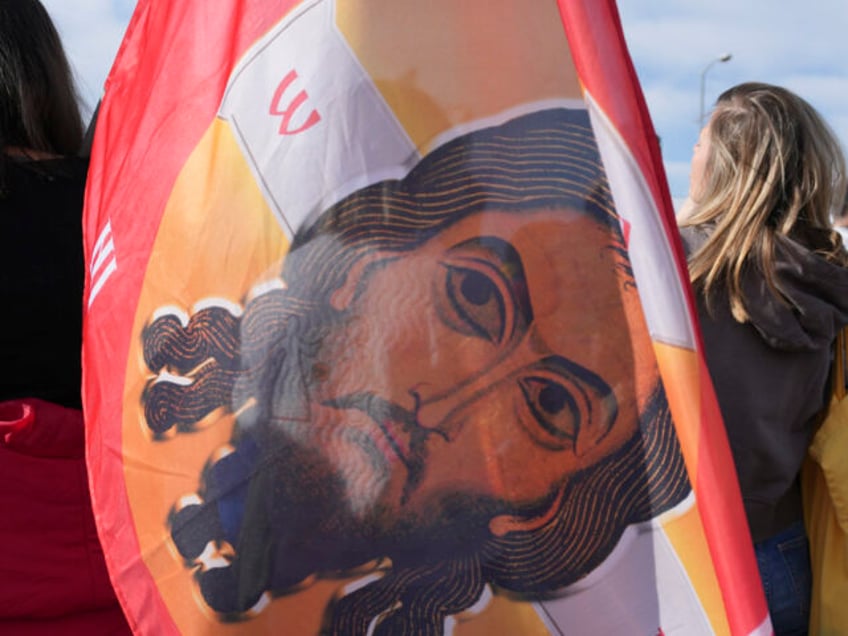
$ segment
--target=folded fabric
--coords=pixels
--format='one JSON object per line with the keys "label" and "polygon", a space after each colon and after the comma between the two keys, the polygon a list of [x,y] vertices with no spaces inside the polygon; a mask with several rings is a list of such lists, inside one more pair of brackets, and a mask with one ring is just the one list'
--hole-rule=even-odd
{"label": "folded fabric", "polygon": [[819,636],[844,636],[848,631],[848,524],[848,424],[848,398],[834,399],[824,422],[812,442],[802,473],[803,498],[806,524],[809,537],[813,577],[813,595],[811,609],[810,633]]}
{"label": "folded fabric", "polygon": [[843,398],[840,402],[834,401],[828,414],[809,447],[809,455],[821,468],[834,509],[835,515],[843,533],[848,534],[848,399]]}
{"label": "folded fabric", "polygon": [[25,635],[52,634],[121,634],[130,633],[109,580],[91,509],[84,455],[84,427],[82,412],[33,398],[0,403],[0,548],[0,632]]}

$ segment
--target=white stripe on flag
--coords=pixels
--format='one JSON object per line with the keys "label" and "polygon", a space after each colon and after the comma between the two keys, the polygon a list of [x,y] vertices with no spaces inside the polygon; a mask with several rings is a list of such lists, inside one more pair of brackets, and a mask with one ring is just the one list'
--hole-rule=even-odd
{"label": "white stripe on flag", "polygon": [[588,92],[586,100],[593,128],[618,214],[622,220],[630,224],[629,254],[650,333],[655,341],[691,349],[696,347],[683,286],[678,276],[669,241],[660,220],[659,212],[642,173],[617,131]]}

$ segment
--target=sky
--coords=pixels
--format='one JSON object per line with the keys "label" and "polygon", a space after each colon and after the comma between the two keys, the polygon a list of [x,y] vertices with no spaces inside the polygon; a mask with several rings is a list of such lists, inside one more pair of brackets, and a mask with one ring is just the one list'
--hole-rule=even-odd
{"label": "sky", "polygon": [[[627,43],[661,144],[671,194],[677,204],[686,196],[692,147],[698,135],[702,80],[704,88],[704,107],[707,113],[721,91],[741,81],[761,81],[785,86],[808,100],[826,118],[848,151],[848,0],[838,0],[618,0],[618,6]],[[135,4],[134,0],[42,0],[61,33],[88,113],[96,103]],[[728,52],[732,58],[726,62],[716,61]]]}

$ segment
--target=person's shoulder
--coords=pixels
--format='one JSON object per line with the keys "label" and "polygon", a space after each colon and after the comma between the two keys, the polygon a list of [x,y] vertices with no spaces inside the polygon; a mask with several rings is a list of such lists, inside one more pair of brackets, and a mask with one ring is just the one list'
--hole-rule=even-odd
{"label": "person's shoulder", "polygon": [[28,222],[37,223],[48,218],[54,223],[61,217],[73,218],[78,216],[83,204],[88,165],[85,159],[74,157],[64,157],[42,160],[12,161],[6,162],[0,175],[0,208],[8,220],[27,218]]}
{"label": "person's shoulder", "polygon": [[60,179],[74,180],[85,179],[88,168],[88,158],[74,156],[64,156],[35,160],[12,162],[19,170],[30,174],[39,179],[49,181]]}
{"label": "person's shoulder", "polygon": [[15,160],[7,161],[3,168],[7,194],[14,196],[49,196],[51,192],[73,192],[84,189],[88,168],[88,160],[80,157],[52,157],[54,158],[31,160]]}

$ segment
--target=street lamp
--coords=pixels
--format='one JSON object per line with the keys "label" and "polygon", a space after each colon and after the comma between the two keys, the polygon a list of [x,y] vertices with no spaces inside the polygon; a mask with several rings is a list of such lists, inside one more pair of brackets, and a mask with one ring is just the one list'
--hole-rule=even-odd
{"label": "street lamp", "polygon": [[702,71],[700,78],[700,109],[698,123],[703,126],[705,114],[705,81],[707,73],[715,64],[720,62],[723,63],[732,59],[732,53],[726,53],[709,62]]}

